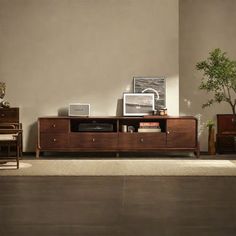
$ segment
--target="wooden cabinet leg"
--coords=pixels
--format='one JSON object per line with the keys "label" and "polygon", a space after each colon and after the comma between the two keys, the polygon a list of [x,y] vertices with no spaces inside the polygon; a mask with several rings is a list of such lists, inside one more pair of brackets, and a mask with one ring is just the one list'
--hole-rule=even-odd
{"label": "wooden cabinet leg", "polygon": [[18,144],[17,146],[17,154],[16,159],[17,165],[17,169],[19,169],[19,160],[20,152],[20,148]]}

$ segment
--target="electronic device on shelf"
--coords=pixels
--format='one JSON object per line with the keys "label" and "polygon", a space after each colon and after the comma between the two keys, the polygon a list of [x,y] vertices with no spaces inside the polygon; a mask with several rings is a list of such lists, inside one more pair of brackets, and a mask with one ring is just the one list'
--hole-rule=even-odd
{"label": "electronic device on shelf", "polygon": [[68,115],[71,116],[90,116],[90,104],[82,103],[70,103],[69,106],[69,110]]}
{"label": "electronic device on shelf", "polygon": [[78,126],[78,131],[81,132],[113,132],[113,124],[109,123],[98,123],[94,122],[92,123],[80,123]]}

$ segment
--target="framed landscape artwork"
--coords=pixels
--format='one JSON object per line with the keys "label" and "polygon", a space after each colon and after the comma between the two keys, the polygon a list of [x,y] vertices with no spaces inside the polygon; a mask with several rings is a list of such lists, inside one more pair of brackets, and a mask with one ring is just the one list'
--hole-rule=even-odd
{"label": "framed landscape artwork", "polygon": [[154,109],[154,94],[152,93],[124,93],[123,98],[123,115],[126,116],[139,116],[150,115]]}
{"label": "framed landscape artwork", "polygon": [[134,93],[150,93],[154,94],[154,96],[155,110],[159,110],[164,108],[166,105],[166,93],[165,78],[163,77],[134,77]]}

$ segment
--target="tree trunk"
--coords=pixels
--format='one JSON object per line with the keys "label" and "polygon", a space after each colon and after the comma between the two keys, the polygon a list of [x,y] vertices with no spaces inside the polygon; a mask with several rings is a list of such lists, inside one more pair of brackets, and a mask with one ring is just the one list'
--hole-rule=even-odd
{"label": "tree trunk", "polygon": [[233,115],[232,122],[235,126],[236,124],[236,106],[232,104],[230,104],[232,109]]}

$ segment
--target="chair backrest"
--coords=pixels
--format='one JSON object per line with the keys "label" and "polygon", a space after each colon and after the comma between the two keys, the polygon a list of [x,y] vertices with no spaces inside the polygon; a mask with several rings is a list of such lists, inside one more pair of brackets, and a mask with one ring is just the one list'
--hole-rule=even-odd
{"label": "chair backrest", "polygon": [[15,133],[19,131],[21,131],[22,127],[20,126],[23,126],[19,123],[0,123],[0,133]]}

